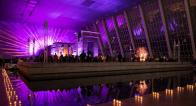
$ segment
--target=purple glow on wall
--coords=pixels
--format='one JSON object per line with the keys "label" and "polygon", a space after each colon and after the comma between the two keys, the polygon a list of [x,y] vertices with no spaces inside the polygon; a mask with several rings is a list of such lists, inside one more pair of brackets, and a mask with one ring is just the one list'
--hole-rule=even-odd
{"label": "purple glow on wall", "polygon": [[125,15],[119,15],[115,18],[117,19],[117,23],[119,27],[122,27],[122,25],[126,24],[126,20],[124,16]]}
{"label": "purple glow on wall", "polygon": [[160,32],[165,32],[164,29],[163,25],[161,25]]}
{"label": "purple glow on wall", "polygon": [[[2,27],[0,30],[0,46],[3,53],[13,56],[25,56],[32,55],[33,53],[33,48],[34,50],[35,55],[39,50],[44,48],[44,39],[45,31],[43,26],[30,25],[26,24],[14,23],[5,23],[1,22],[0,25]],[[54,28],[53,27],[49,27],[48,32],[48,45],[52,45],[55,42],[59,42],[74,43],[76,39],[74,33],[75,31],[58,27]],[[35,38],[35,43],[33,43],[33,41]]]}
{"label": "purple glow on wall", "polygon": [[114,28],[114,22],[112,18],[108,18],[106,21],[106,24],[109,31],[110,31],[114,30],[115,26]]}
{"label": "purple glow on wall", "polygon": [[99,22],[98,26],[99,28],[99,32],[101,33],[101,37],[104,44],[106,44],[108,41],[108,39],[105,31],[103,25],[103,23]]}
{"label": "purple glow on wall", "polygon": [[141,26],[138,26],[134,28],[133,32],[135,36],[140,36],[142,34],[143,30]]}
{"label": "purple glow on wall", "polygon": [[175,31],[178,25],[177,24],[176,20],[174,18],[173,20],[169,22],[169,28],[171,31]]}

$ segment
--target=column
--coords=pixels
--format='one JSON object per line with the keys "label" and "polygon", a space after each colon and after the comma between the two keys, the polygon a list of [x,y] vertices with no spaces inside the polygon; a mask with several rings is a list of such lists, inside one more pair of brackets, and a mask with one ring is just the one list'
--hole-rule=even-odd
{"label": "column", "polygon": [[117,26],[117,22],[114,16],[112,16],[112,18],[114,23],[115,31],[117,36],[118,44],[119,42],[120,51],[123,58],[124,56],[124,52],[122,47],[122,43],[121,43],[119,31]]}
{"label": "column", "polygon": [[135,50],[135,46],[133,38],[132,30],[131,29],[131,24],[130,26],[128,15],[126,11],[124,11],[124,15],[126,20],[127,25],[130,37],[132,46],[133,48],[133,50]]}
{"label": "column", "polygon": [[146,38],[147,45],[149,52],[150,57],[153,58],[153,56],[150,42],[148,34],[147,26],[146,25],[144,16],[143,11],[141,5],[139,5],[139,9],[140,13],[142,19],[141,19],[143,27],[144,27],[144,30]]}
{"label": "column", "polygon": [[45,21],[44,24],[44,28],[45,32],[44,37],[44,63],[48,63],[48,21]]}
{"label": "column", "polygon": [[113,57],[112,47],[111,46],[111,42],[108,35],[109,35],[109,33],[106,27],[106,23],[105,20],[102,21],[104,29],[106,33],[107,39],[108,37],[108,42],[111,56]]}
{"label": "column", "polygon": [[196,51],[195,44],[194,40],[193,31],[192,25],[190,12],[189,9],[189,5],[188,0],[184,0],[185,8],[187,18],[189,30],[191,42],[193,54],[193,58],[196,59]]}
{"label": "column", "polygon": [[159,7],[162,21],[163,25],[163,27],[165,32],[164,36],[165,35],[166,44],[167,44],[168,55],[171,59],[172,55],[171,48],[169,40],[169,35],[167,26],[166,21],[165,15],[162,3],[162,0],[158,0]]}
{"label": "column", "polygon": [[[102,55],[104,55],[103,49],[104,45],[103,47],[103,42],[101,38],[101,34],[99,34],[98,37],[99,46],[101,51]],[[94,26],[97,32],[99,32],[97,25],[98,24],[94,24]]]}

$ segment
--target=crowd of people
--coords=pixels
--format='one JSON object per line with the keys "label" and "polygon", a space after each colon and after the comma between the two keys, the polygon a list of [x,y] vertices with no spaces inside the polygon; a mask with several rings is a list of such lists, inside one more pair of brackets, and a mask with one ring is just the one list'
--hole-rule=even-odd
{"label": "crowd of people", "polygon": [[[138,62],[141,60],[137,57],[133,57],[135,56],[129,58],[125,58],[120,54],[116,55],[118,56],[113,57],[109,55],[104,56],[100,54],[97,56],[92,56],[94,55],[90,52],[85,53],[84,50],[79,56],[75,55],[67,55],[63,56],[62,54],[59,56],[57,56],[57,54],[52,55],[48,56],[48,62],[51,63],[75,63],[82,62],[80,63],[89,62]],[[44,55],[42,54],[39,56],[27,58],[19,58],[5,59],[1,59],[0,57],[0,66],[1,66],[5,63],[11,63],[16,64],[18,62],[44,62]],[[160,57],[158,58],[148,58],[144,61],[149,62],[175,62],[178,60],[176,59],[171,59],[164,57]]]}
{"label": "crowd of people", "polygon": [[[80,63],[89,62],[139,62],[140,60],[140,58],[134,56],[129,58],[126,58],[124,57],[120,54],[116,55],[118,56],[113,57],[109,55],[104,56],[100,54],[97,56],[93,56],[93,55],[89,50],[86,54],[84,51],[78,56],[78,55],[73,56],[75,55],[65,55],[64,57],[62,53],[59,57],[56,53],[53,55],[48,56],[48,62],[51,63],[73,63],[82,62]],[[159,58],[147,58],[146,61],[149,62],[174,62],[178,60],[173,59],[169,59],[165,57],[161,57]],[[44,61],[44,57],[42,53],[41,55],[34,58],[35,59],[31,58],[30,57],[29,61],[34,62],[42,62]]]}

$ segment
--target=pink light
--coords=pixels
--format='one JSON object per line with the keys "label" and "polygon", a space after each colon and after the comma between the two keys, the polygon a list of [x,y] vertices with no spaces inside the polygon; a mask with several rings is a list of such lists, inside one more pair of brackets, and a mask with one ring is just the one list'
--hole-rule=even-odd
{"label": "pink light", "polygon": [[[45,30],[43,26],[33,25],[24,24],[18,23],[10,23],[0,22],[0,26],[2,27],[0,30],[0,49],[2,52],[3,53],[7,55],[18,56],[26,56],[33,55],[33,50],[35,55],[36,55],[38,51],[44,48],[44,40]],[[49,27],[48,30],[47,39],[48,37],[48,45],[52,45],[55,41],[56,42],[75,43],[76,39],[75,35],[74,34],[75,31],[74,30],[66,29],[59,27]],[[35,43],[33,43],[33,41],[35,38]],[[29,42],[28,40],[29,38]]]}
{"label": "pink light", "polygon": [[148,88],[148,87],[145,81],[143,80],[144,81],[140,81],[139,85],[137,89],[137,91],[140,93],[138,94],[144,95],[146,91]]}
{"label": "pink light", "polygon": [[148,52],[145,47],[141,47],[137,49],[136,52],[136,58],[137,56],[140,60],[141,61],[146,61],[146,60],[148,56]]}

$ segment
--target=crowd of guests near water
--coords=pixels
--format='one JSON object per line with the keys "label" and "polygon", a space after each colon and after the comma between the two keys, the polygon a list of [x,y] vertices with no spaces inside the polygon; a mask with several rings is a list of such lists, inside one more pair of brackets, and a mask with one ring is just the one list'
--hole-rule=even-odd
{"label": "crowd of guests near water", "polygon": [[[86,54],[84,51],[78,56],[78,55],[73,56],[75,55],[65,55],[64,57],[62,53],[59,57],[56,53],[53,55],[48,56],[48,62],[51,63],[73,63],[82,62],[80,63],[89,62],[139,62],[140,60],[140,58],[134,56],[129,58],[125,58],[120,54],[116,55],[118,56],[113,57],[109,55],[104,56],[100,54],[97,56],[93,56],[93,55],[89,50]],[[162,56],[164,57],[156,58],[147,58],[146,61],[149,62],[174,62],[178,60],[173,59],[167,59],[169,58]],[[30,58],[29,61],[36,62],[44,62],[44,58],[43,54],[40,56],[35,57],[35,59]]]}
{"label": "crowd of guests near water", "polygon": [[[71,55],[67,55],[63,56],[62,54],[59,56],[57,56],[57,54],[52,55],[48,56],[48,62],[51,63],[75,63],[82,62],[80,63],[93,62],[138,62],[141,60],[137,57],[133,57],[135,56],[129,58],[125,58],[120,54],[114,57],[112,57],[108,55],[104,56],[100,54],[97,56],[92,56],[94,55],[90,52],[85,53],[84,50],[79,56],[75,55],[77,56]],[[42,54],[39,56],[24,58],[20,58],[4,59],[0,59],[0,63],[1,67],[4,63],[11,63],[16,64],[18,62],[44,62],[44,55]],[[166,57],[160,57],[158,58],[148,58],[147,57],[146,62],[175,62],[178,60],[176,59],[170,59]]]}

